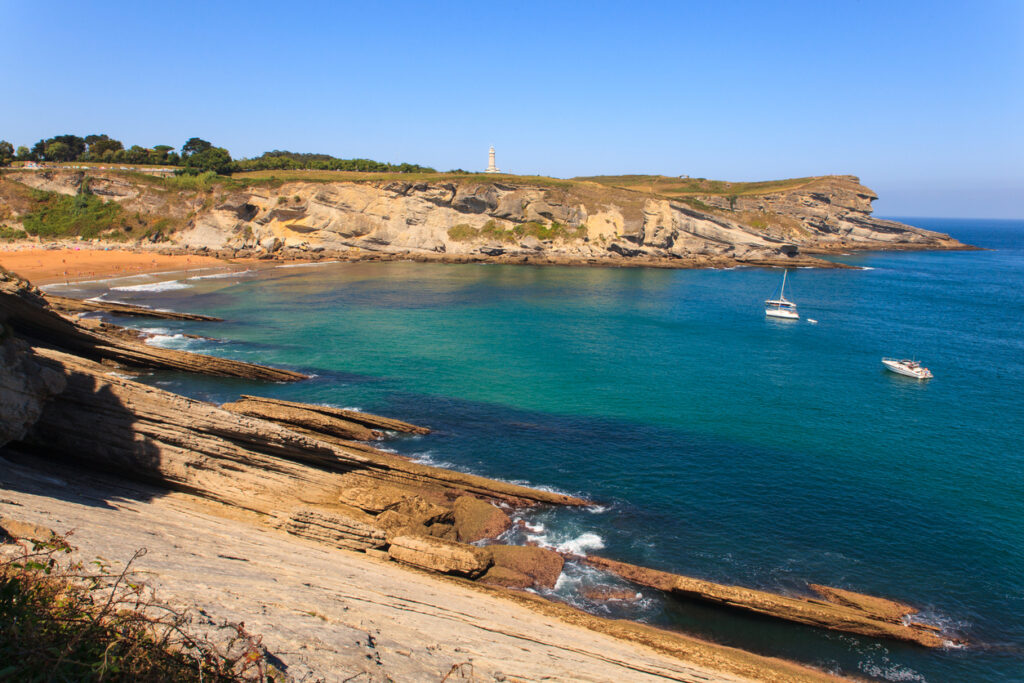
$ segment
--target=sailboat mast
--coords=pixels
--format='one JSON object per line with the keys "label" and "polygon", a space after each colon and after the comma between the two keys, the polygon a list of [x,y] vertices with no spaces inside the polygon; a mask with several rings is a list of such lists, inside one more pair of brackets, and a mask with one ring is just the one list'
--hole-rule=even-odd
{"label": "sailboat mast", "polygon": [[784,294],[784,290],[786,281],[786,277],[788,273],[788,269],[784,271],[784,276],[780,293],[780,300],[785,300]]}

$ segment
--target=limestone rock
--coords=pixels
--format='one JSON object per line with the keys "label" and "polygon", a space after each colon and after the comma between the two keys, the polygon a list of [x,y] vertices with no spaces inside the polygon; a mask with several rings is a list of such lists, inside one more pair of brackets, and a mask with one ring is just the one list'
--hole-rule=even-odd
{"label": "limestone rock", "polygon": [[510,528],[512,524],[511,520],[506,513],[497,507],[487,502],[471,496],[461,496],[455,502],[453,508],[453,517],[455,529],[460,542],[469,543],[490,538],[495,538]]}
{"label": "limestone rock", "polygon": [[532,546],[490,545],[485,548],[490,552],[494,569],[500,568],[524,576],[528,579],[528,586],[548,588],[553,588],[561,574],[564,563],[564,558],[556,552],[548,549]]}
{"label": "limestone rock", "polygon": [[445,573],[462,575],[475,578],[484,573],[491,564],[490,554],[484,549],[461,543],[428,536],[399,536],[391,540],[388,552],[392,559],[425,569]]}
{"label": "limestone rock", "polygon": [[429,525],[450,518],[451,514],[450,509],[426,500],[418,496],[406,498],[390,506],[389,510],[405,516],[417,524]]}
{"label": "limestone rock", "polygon": [[597,602],[620,601],[632,601],[638,599],[639,593],[634,589],[601,585],[582,588],[580,591],[581,596],[589,600]]}
{"label": "limestone rock", "polygon": [[524,589],[533,587],[534,583],[531,577],[523,573],[504,567],[496,566],[492,566],[485,574],[478,579],[482,583],[509,588]]}
{"label": "limestone rock", "polygon": [[41,292],[25,281],[5,272],[0,272],[0,316],[16,333],[50,347],[67,350],[93,360],[107,360],[139,367],[180,370],[212,375],[278,381],[293,381],[307,378],[303,374],[239,361],[149,346],[131,334],[110,334],[101,329],[91,329],[61,316],[50,308]]}
{"label": "limestone rock", "polygon": [[65,388],[65,381],[62,375],[52,369],[38,363],[25,342],[8,336],[0,339],[0,445],[23,438],[42,413],[44,405],[50,397],[59,393]]}
{"label": "limestone rock", "polygon": [[371,414],[356,410],[342,409],[319,405],[274,399],[243,394],[240,399],[250,404],[259,403],[271,405],[298,408],[311,411],[315,411],[327,416],[333,417],[355,423],[371,429],[386,430],[414,434],[430,434],[430,428],[415,425],[395,419]]}
{"label": "limestone rock", "polygon": [[282,527],[290,533],[336,547],[362,550],[382,545],[385,541],[385,532],[373,523],[372,518],[358,510],[322,509],[304,508],[293,512]]}
{"label": "limestone rock", "polygon": [[150,317],[160,319],[196,321],[208,321],[219,322],[223,319],[210,316],[152,309],[134,305],[95,300],[83,300],[49,294],[44,294],[46,301],[55,309],[67,312],[81,312],[102,311],[122,316]]}
{"label": "limestone rock", "polygon": [[0,542],[6,538],[15,539],[23,539],[38,542],[44,542],[48,541],[55,536],[55,532],[50,528],[34,523],[17,520],[7,517],[0,517]]}
{"label": "limestone rock", "polygon": [[223,404],[221,408],[236,413],[266,419],[283,424],[302,427],[310,431],[360,441],[367,441],[381,438],[381,432],[367,428],[362,425],[325,414],[321,412],[296,405],[289,405],[240,399],[239,401]]}

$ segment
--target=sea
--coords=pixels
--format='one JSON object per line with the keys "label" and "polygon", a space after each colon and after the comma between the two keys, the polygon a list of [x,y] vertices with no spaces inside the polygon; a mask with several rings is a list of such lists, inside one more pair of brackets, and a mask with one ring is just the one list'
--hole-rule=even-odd
{"label": "sea", "polygon": [[[204,400],[226,402],[246,393],[366,410],[432,427],[431,435],[391,438],[384,446],[430,464],[584,497],[594,504],[580,509],[544,509],[520,513],[523,521],[506,539],[610,558],[724,583],[799,595],[815,582],[894,599],[920,607],[920,618],[951,636],[949,646],[938,650],[815,629],[678,601],[641,587],[631,601],[591,602],[581,595],[586,586],[624,582],[570,561],[551,595],[598,614],[636,620],[839,673],[886,681],[1022,681],[1024,672],[1024,221],[900,218],[986,249],[977,251],[873,252],[833,257],[860,269],[789,270],[785,295],[799,305],[801,321],[766,319],[762,302],[780,286],[782,270],[763,268],[701,270],[338,262],[283,266],[245,272],[190,271],[55,287],[57,292],[221,316],[223,323],[116,320],[155,334],[150,343],[300,370],[314,377],[289,385],[154,372],[142,381]],[[935,377],[922,382],[885,371],[882,356],[918,359]]]}

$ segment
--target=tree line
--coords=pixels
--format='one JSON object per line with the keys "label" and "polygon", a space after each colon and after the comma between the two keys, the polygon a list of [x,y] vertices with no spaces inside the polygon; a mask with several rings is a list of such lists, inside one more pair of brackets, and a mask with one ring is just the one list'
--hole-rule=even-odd
{"label": "tree line", "polygon": [[211,171],[224,176],[239,171],[262,170],[293,170],[308,169],[399,173],[422,172],[435,172],[432,168],[408,163],[394,164],[365,159],[340,159],[327,154],[297,153],[275,150],[254,158],[233,160],[228,150],[197,137],[188,139],[179,150],[169,145],[157,145],[151,148],[134,145],[126,149],[123,143],[104,134],[81,136],[67,134],[39,140],[31,148],[20,145],[17,149],[7,140],[0,140],[0,167],[15,161],[26,161],[55,163],[80,162],[139,165],[143,164],[175,166],[181,174],[198,174]]}

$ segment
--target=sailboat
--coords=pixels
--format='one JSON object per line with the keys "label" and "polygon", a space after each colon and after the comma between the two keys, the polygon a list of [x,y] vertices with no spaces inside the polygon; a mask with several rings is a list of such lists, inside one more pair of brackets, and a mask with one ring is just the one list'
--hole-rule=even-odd
{"label": "sailboat", "polygon": [[800,318],[797,311],[796,304],[786,299],[784,293],[788,270],[785,270],[778,299],[769,299],[765,301],[765,315],[771,317],[796,320]]}

